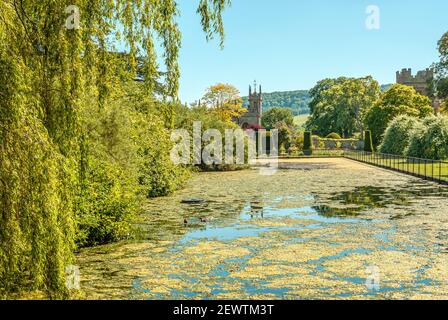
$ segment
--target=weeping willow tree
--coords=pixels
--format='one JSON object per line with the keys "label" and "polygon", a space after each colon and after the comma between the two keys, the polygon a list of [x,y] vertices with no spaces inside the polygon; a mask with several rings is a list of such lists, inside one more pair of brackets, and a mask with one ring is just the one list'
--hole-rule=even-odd
{"label": "weeping willow tree", "polygon": [[[175,0],[3,0],[0,3],[0,267],[0,296],[4,297],[22,290],[38,290],[46,292],[52,297],[63,297],[67,294],[64,279],[65,267],[73,262],[74,241],[76,230],[74,207],[76,197],[82,190],[85,171],[86,148],[84,144],[85,133],[80,120],[81,111],[92,104],[92,95],[97,108],[103,108],[114,89],[110,55],[120,43],[127,48],[127,78],[132,79],[137,76],[137,69],[143,74],[145,93],[152,95],[158,83],[163,83],[163,96],[176,101],[179,84],[178,56],[181,43],[181,34],[176,20],[180,13]],[[222,45],[224,37],[222,12],[230,4],[230,0],[198,0],[198,12],[207,40],[218,34]],[[160,111],[173,123],[173,108]],[[163,52],[163,66],[158,65],[156,52]]]}

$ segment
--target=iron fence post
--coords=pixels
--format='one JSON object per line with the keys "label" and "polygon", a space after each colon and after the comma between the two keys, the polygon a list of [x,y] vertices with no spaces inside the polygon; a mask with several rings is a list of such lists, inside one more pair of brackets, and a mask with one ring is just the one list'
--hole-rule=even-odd
{"label": "iron fence post", "polygon": [[425,177],[425,180],[427,180],[427,161],[425,158],[424,163],[425,172],[424,170]]}

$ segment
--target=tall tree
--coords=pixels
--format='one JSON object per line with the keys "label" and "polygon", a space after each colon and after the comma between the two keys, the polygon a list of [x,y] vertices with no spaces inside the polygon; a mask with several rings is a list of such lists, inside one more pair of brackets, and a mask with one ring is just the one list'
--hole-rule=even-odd
{"label": "tall tree", "polygon": [[307,124],[308,128],[317,131],[322,135],[326,135],[332,132],[336,132],[346,137],[352,136],[356,132],[363,132],[364,129],[363,124],[366,112],[378,99],[380,94],[380,86],[372,77],[358,78],[349,78],[327,79],[318,83],[316,87],[311,90],[313,98],[311,108],[312,114]]}
{"label": "tall tree", "polygon": [[[24,287],[28,289],[41,289],[51,293],[65,292],[64,269],[72,261],[74,219],[73,211],[85,174],[85,166],[88,148],[80,121],[81,111],[87,108],[103,108],[113,98],[114,86],[111,52],[115,51],[118,41],[128,47],[126,77],[133,80],[137,75],[138,56],[143,59],[140,72],[144,75],[146,95],[152,95],[157,80],[163,79],[165,97],[177,100],[179,77],[178,55],[181,42],[181,34],[176,20],[180,14],[176,0],[76,0],[76,6],[67,6],[71,2],[64,0],[42,0],[38,1],[2,0],[0,6],[0,215],[0,296]],[[222,42],[224,38],[222,13],[231,0],[198,0],[198,13],[208,40],[217,34]],[[163,65],[159,67],[155,47],[160,44],[162,48]],[[173,122],[173,110],[166,110],[167,117]]]}
{"label": "tall tree", "polygon": [[371,130],[374,145],[378,145],[381,141],[383,135],[390,121],[400,115],[405,115],[419,118],[423,118],[433,113],[433,109],[429,98],[420,94],[413,88],[409,86],[399,84],[398,83],[382,94],[381,99],[367,112],[365,123],[369,130]]}
{"label": "tall tree", "polygon": [[292,112],[292,110],[287,108],[272,108],[263,114],[262,120],[262,124],[266,129],[270,130],[276,127],[277,124],[282,123],[288,127],[292,127],[294,123],[294,118]]}
{"label": "tall tree", "polygon": [[218,83],[208,88],[202,99],[206,106],[212,109],[225,121],[229,122],[233,119],[239,117],[247,111],[242,105],[242,99],[239,90],[231,84]]}
{"label": "tall tree", "polygon": [[440,57],[440,61],[435,64],[435,69],[436,71],[435,76],[435,80],[431,87],[433,95],[437,95],[438,98],[445,100],[441,108],[442,113],[448,113],[448,32],[441,37],[438,43],[438,49]]}

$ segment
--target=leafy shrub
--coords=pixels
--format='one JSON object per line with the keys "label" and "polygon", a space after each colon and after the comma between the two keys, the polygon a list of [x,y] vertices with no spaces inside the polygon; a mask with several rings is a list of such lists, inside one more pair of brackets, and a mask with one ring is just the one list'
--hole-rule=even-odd
{"label": "leafy shrub", "polygon": [[143,97],[138,86],[131,86],[132,92],[136,99],[131,99],[126,95],[107,100],[103,107],[87,107],[82,114],[83,126],[86,133],[86,162],[81,195],[78,199],[77,212],[78,231],[77,242],[79,246],[89,246],[112,242],[128,237],[131,232],[131,223],[135,218],[140,209],[141,202],[144,197],[166,196],[181,187],[189,175],[189,171],[183,167],[174,165],[170,158],[170,152],[173,144],[170,139],[170,131],[167,127],[162,115],[157,112],[157,105]]}
{"label": "leafy shrub", "polygon": [[293,148],[297,149],[297,151],[305,149],[304,148],[304,135],[302,134],[300,134],[296,136],[293,142]]}
{"label": "leafy shrub", "polygon": [[[215,129],[219,131],[222,137],[223,155],[225,154],[225,145],[224,141],[225,135],[225,131],[228,129],[232,130],[241,128],[232,122],[225,121],[216,113],[212,112],[207,108],[203,106],[198,106],[189,108],[181,105],[177,105],[176,108],[175,129],[184,129],[188,132],[191,140],[193,137],[193,128],[194,122],[200,122],[202,133],[210,129]],[[230,171],[239,170],[247,168],[247,164],[242,165],[234,164],[231,165],[223,164],[218,165],[214,164],[207,164],[202,162],[197,168],[203,171]],[[270,132],[266,131],[266,142],[269,143],[270,137]],[[209,143],[207,142],[202,142],[202,151]],[[247,156],[245,159],[245,163],[247,163]],[[193,145],[192,140],[191,141],[191,146]],[[234,143],[234,151],[235,149],[235,141]]]}
{"label": "leafy shrub", "polygon": [[340,135],[338,133],[334,133],[334,132],[326,136],[327,139],[333,139],[338,140],[342,139]]}
{"label": "leafy shrub", "polygon": [[424,136],[427,129],[426,119],[421,122],[417,123],[410,133],[409,142],[408,146],[405,150],[405,154],[410,157],[414,157],[423,158],[425,153],[425,147]]}
{"label": "leafy shrub", "polygon": [[84,164],[81,193],[78,197],[76,216],[78,229],[77,244],[82,247],[108,243],[125,238],[130,232],[130,222],[137,213],[140,205],[139,198],[142,189],[138,183],[138,172],[141,160],[138,156],[138,147],[133,140],[134,133],[131,116],[132,114],[126,105],[121,106],[108,100],[102,107],[86,107],[82,112],[83,128],[86,133],[84,140],[85,147]]}
{"label": "leafy shrub", "polygon": [[419,123],[419,119],[405,115],[401,115],[393,119],[389,124],[384,136],[383,141],[379,147],[380,152],[390,154],[405,155],[406,148],[408,147],[410,138],[411,132],[417,125]]}
{"label": "leafy shrub", "polygon": [[288,151],[288,153],[292,156],[298,156],[299,154],[299,150],[300,150],[299,148],[295,146],[291,146]]}
{"label": "leafy shrub", "polygon": [[369,152],[373,152],[374,150],[372,142],[372,135],[370,130],[366,130],[364,136],[365,136],[364,141],[364,151]]}
{"label": "leafy shrub", "polygon": [[182,187],[187,179],[190,175],[190,171],[185,167],[180,165],[175,165],[170,158],[170,153],[173,146],[170,136],[170,130],[164,127],[163,122],[160,118],[152,114],[137,114],[134,121],[136,133],[136,138],[134,142],[138,147],[138,153],[141,158],[139,170],[139,181],[143,189],[145,197],[156,197],[168,195]]}
{"label": "leafy shrub", "polygon": [[422,124],[417,125],[411,133],[409,146],[406,151],[408,156],[432,159],[439,160],[448,158],[448,117],[438,117],[430,116],[432,117],[425,118]]}
{"label": "leafy shrub", "polygon": [[77,221],[79,231],[77,235],[77,242],[79,246],[90,246],[108,243],[124,239],[130,235],[130,223],[139,211],[139,205],[138,196],[135,190],[137,186],[134,180],[129,177],[129,172],[125,171],[119,164],[94,158],[90,159],[87,177],[87,182],[84,186],[80,203],[78,204]]}

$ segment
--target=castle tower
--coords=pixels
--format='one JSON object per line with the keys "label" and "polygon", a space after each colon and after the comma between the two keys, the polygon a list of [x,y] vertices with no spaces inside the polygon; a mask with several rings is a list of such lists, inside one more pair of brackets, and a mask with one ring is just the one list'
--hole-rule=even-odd
{"label": "castle tower", "polygon": [[402,71],[396,71],[396,83],[406,85],[413,87],[419,93],[427,96],[430,94],[429,89],[429,83],[433,80],[434,76],[434,71],[430,67],[425,70],[420,71],[413,77],[411,69],[402,69]]}
{"label": "castle tower", "polygon": [[238,123],[243,129],[254,128],[261,128],[262,110],[262,100],[263,102],[262,93],[262,89],[260,84],[258,93],[257,91],[257,86],[255,82],[253,90],[252,92],[252,86],[249,86],[249,96],[248,100],[249,100],[248,112],[242,116],[238,119]]}
{"label": "castle tower", "polygon": [[[403,69],[401,72],[397,71],[396,75],[397,79],[397,83],[407,85],[413,87],[418,93],[428,96],[432,95],[429,87],[434,78],[434,71],[432,68],[428,68],[425,70],[420,71],[413,77],[411,69]],[[443,101],[439,99],[432,99],[432,104],[434,111],[436,114],[440,112],[440,108]]]}

